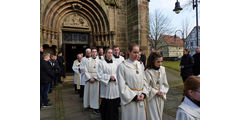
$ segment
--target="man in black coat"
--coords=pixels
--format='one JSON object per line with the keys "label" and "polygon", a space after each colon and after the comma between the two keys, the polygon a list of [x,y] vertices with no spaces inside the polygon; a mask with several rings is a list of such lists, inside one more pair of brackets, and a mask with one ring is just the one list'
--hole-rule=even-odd
{"label": "man in black coat", "polygon": [[143,64],[145,68],[146,59],[146,55],[144,54],[142,49],[140,49],[140,56],[141,54],[140,59],[143,63]]}
{"label": "man in black coat", "polygon": [[64,60],[64,59],[62,55],[62,52],[59,52],[58,55],[57,60],[61,70],[60,72],[60,76],[58,76],[58,83],[62,83],[61,78],[62,75],[65,79],[64,63],[65,65]]}
{"label": "man in black coat", "polygon": [[50,63],[54,66],[51,67],[53,67],[54,75],[54,79],[53,83],[54,81],[54,85],[55,87],[58,83],[57,79],[58,81],[57,76],[60,75],[61,69],[59,65],[57,60],[57,56],[56,55],[52,55],[52,59],[51,57]]}
{"label": "man in black coat", "polygon": [[43,60],[43,56],[42,58],[43,52],[43,48],[44,47],[40,46],[40,61]]}
{"label": "man in black coat", "polygon": [[196,50],[196,54],[193,55],[194,62],[193,69],[193,75],[197,76],[200,75],[200,46],[197,46]]}
{"label": "man in black coat", "polygon": [[183,82],[185,82],[185,81],[189,76],[193,75],[192,69],[194,62],[192,56],[188,53],[190,53],[190,50],[187,48],[184,49],[184,54],[181,59],[180,66],[181,70],[181,74]]}
{"label": "man in black coat", "polygon": [[53,73],[52,68],[50,62],[49,63],[50,58],[50,54],[48,53],[44,53],[43,55],[43,59],[40,63],[40,88],[41,92],[40,90],[40,95],[42,99],[42,103],[44,107],[46,106],[50,106],[50,104],[48,104],[48,94],[50,87],[50,81],[51,83],[54,77],[54,71]]}

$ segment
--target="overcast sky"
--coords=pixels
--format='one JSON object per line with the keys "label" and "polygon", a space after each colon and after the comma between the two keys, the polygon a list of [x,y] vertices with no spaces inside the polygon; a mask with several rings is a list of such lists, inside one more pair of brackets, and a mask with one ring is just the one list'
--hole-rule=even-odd
{"label": "overcast sky", "polygon": [[[186,4],[189,0],[179,0],[180,4],[180,6],[184,9],[178,14],[177,14],[172,10],[174,9],[176,0],[150,0],[149,5],[149,10],[150,14],[154,12],[155,8],[156,9],[163,11],[171,20],[172,18],[172,26],[176,27],[176,29],[181,29],[182,25],[182,21],[186,19],[190,22],[191,29],[190,29],[191,31],[193,27],[196,26],[196,18],[195,16],[196,12],[195,8],[193,11],[192,6],[193,5],[188,6],[187,8],[183,8],[184,4]],[[200,25],[200,11],[199,13],[199,27]],[[199,12],[200,10],[200,5],[199,7]],[[178,34],[181,32],[177,32]],[[190,0],[191,1],[193,0]]]}

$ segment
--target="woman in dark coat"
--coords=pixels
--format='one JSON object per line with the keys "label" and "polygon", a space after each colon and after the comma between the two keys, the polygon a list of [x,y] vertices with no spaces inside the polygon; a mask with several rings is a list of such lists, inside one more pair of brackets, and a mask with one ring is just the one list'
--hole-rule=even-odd
{"label": "woman in dark coat", "polygon": [[182,78],[183,81],[184,83],[187,78],[188,77],[192,75],[193,75],[192,69],[194,62],[192,56],[188,53],[190,53],[190,50],[187,48],[185,48],[183,52],[184,52],[184,54],[181,59],[180,66],[181,70],[181,74],[179,74],[183,77]]}
{"label": "woman in dark coat", "polygon": [[43,104],[43,106],[49,106],[48,101],[48,93],[50,86],[50,81],[51,83],[54,77],[54,73],[51,66],[50,61],[49,63],[50,58],[50,54],[48,53],[44,53],[43,56],[43,60],[41,61],[40,68],[40,91],[41,89],[40,94],[41,94],[42,102],[41,104]]}

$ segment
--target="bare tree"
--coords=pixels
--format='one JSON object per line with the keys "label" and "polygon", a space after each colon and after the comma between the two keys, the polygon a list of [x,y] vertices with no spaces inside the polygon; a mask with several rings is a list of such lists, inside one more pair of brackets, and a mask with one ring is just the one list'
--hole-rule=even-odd
{"label": "bare tree", "polygon": [[[191,11],[193,8],[193,0],[190,0],[186,1],[183,5],[183,11]],[[200,7],[200,0],[198,0],[198,7]],[[195,0],[194,1],[195,3]]]}
{"label": "bare tree", "polygon": [[[191,26],[192,26],[188,18],[185,18],[182,22],[182,31],[184,35],[183,37],[185,37],[181,39],[185,39],[184,38],[186,39],[188,35],[191,30]],[[181,37],[182,37],[182,36],[181,35]]]}
{"label": "bare tree", "polygon": [[149,24],[150,24],[149,41],[151,45],[151,47],[157,50],[158,50],[157,46],[159,43],[161,35],[165,34],[169,34],[173,33],[174,29],[175,28],[171,27],[171,21],[168,16],[166,16],[163,12],[159,10],[156,10],[152,13],[150,13]]}

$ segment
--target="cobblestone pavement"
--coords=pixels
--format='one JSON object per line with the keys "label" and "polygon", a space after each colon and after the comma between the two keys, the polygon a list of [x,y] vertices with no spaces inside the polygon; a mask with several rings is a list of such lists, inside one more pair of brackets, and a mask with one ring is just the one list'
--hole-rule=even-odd
{"label": "cobblestone pavement", "polygon": [[[73,76],[67,76],[64,80],[64,84],[59,84],[56,88],[52,89],[52,93],[49,94],[50,103],[53,103],[52,107],[42,108],[40,111],[40,116],[41,120],[101,120],[100,115],[94,114],[91,110],[83,108],[83,99],[79,97],[79,95],[75,93],[74,94],[73,81]],[[165,103],[163,118],[163,120],[174,120],[175,118],[176,111],[178,106],[181,102],[182,94],[182,88],[183,90],[181,78],[179,77],[178,72],[166,68],[167,76],[170,87],[169,91],[167,95],[167,99],[168,99]]]}
{"label": "cobblestone pavement", "polygon": [[167,94],[167,101],[165,102],[164,113],[165,113],[170,116],[174,118],[176,117],[176,112],[178,108],[178,107],[181,103],[183,91],[183,82],[180,76],[180,73],[178,71],[167,68],[166,67],[166,72],[168,81],[170,88],[169,86],[169,90]]}

